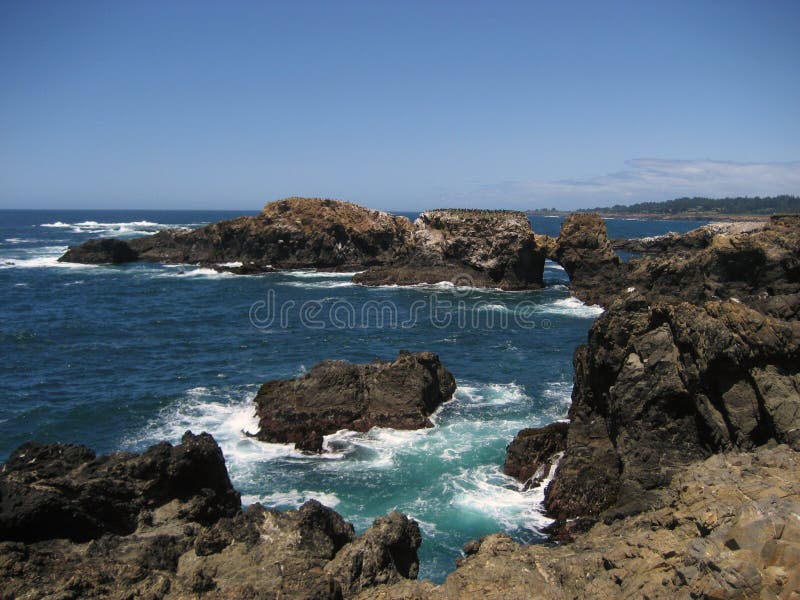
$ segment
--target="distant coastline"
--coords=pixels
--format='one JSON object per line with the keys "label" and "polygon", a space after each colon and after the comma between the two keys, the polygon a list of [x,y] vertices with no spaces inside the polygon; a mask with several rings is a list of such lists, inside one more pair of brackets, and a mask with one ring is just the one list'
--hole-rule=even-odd
{"label": "distant coastline", "polygon": [[[587,209],[579,209],[575,212],[598,213],[607,218],[623,218],[665,220],[711,220],[722,221],[765,220],[776,214],[800,213],[800,196],[781,195],[772,197],[733,197],[718,199],[699,197],[687,197],[661,202],[644,202],[627,205],[618,204],[610,207],[598,207]],[[564,216],[574,211],[563,211],[552,208],[528,210],[527,214],[541,216]]]}
{"label": "distant coastline", "polygon": [[652,213],[602,212],[593,210],[563,211],[543,210],[526,210],[527,215],[547,217],[564,217],[574,212],[597,212],[605,218],[656,220],[683,220],[716,221],[734,222],[743,221],[767,221],[771,215],[759,214],[723,214],[710,212],[704,213],[687,212],[674,214]]}

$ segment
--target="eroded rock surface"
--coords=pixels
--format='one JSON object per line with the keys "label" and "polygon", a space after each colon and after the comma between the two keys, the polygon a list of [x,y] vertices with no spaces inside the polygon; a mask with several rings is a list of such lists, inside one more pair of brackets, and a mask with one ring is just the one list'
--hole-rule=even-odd
{"label": "eroded rock surface", "polygon": [[456,284],[507,289],[525,289],[541,287],[545,255],[545,250],[531,229],[527,216],[523,212],[495,210],[442,209],[423,212],[414,223],[408,254],[392,264],[369,269],[353,278],[358,283],[369,285],[433,283],[447,280]]}
{"label": "eroded rock surface", "polygon": [[343,429],[366,431],[376,426],[400,429],[418,429],[432,426],[429,416],[439,405],[452,397],[456,386],[452,374],[444,368],[437,355],[429,352],[410,353],[402,351],[395,360],[356,364],[340,361],[324,361],[316,365],[305,375],[296,379],[271,381],[262,385],[255,399],[259,428],[256,437],[267,442],[295,443],[299,449],[314,452],[322,451],[323,436]]}
{"label": "eroded rock surface", "polygon": [[504,473],[515,478],[531,487],[535,487],[541,484],[550,474],[552,465],[566,447],[566,441],[569,424],[565,422],[555,422],[541,428],[528,428],[520,431],[508,446],[504,468]]}
{"label": "eroded rock surface", "polygon": [[242,267],[228,268],[233,273],[256,274],[278,269],[307,268],[367,271],[358,275],[356,282],[368,285],[434,283],[450,280],[463,285],[509,289],[525,289],[541,287],[545,252],[537,240],[524,213],[512,211],[436,210],[423,213],[413,225],[407,218],[341,201],[309,198],[290,198],[267,204],[261,214],[219,222],[196,229],[170,229],[148,236],[125,241],[113,239],[91,240],[71,248],[59,260],[70,262],[115,263],[142,261],[178,264],[199,264],[214,268],[233,262],[242,263]]}
{"label": "eroded rock surface", "polygon": [[396,512],[379,519],[360,536],[334,511],[311,499],[297,510],[275,511],[255,504],[242,511],[238,493],[231,487],[219,447],[207,433],[197,436],[187,433],[179,445],[159,444],[138,455],[122,452],[99,457],[83,446],[26,444],[15,451],[0,473],[0,598],[145,598],[156,600],[164,598],[347,599],[374,584],[397,582],[417,575],[420,538],[417,523]]}

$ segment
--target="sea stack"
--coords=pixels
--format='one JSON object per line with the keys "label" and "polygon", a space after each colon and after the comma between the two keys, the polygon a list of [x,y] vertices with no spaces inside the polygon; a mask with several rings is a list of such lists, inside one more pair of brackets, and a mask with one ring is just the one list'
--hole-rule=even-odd
{"label": "sea stack", "polygon": [[364,432],[375,426],[409,430],[433,426],[429,417],[439,405],[451,398],[456,388],[455,379],[442,365],[437,355],[429,352],[412,353],[401,351],[395,360],[356,364],[340,361],[324,361],[316,365],[305,375],[295,379],[270,381],[262,385],[255,399],[259,427],[256,437],[265,442],[294,443],[298,449],[310,452],[320,452],[323,448],[323,436],[344,429]]}

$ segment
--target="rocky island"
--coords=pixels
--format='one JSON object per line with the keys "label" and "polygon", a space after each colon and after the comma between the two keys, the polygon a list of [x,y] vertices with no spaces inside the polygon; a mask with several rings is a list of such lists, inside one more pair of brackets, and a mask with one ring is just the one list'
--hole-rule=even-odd
{"label": "rocky island", "polygon": [[354,364],[343,361],[325,361],[316,365],[305,375],[296,379],[271,381],[262,385],[255,398],[256,411],[259,427],[256,438],[268,442],[294,443],[298,449],[311,452],[321,452],[323,447],[323,436],[344,429],[363,432],[375,427],[389,427],[397,429],[417,429],[434,426],[428,417],[443,403],[451,399],[456,388],[455,378],[441,363],[438,356],[429,352],[412,353],[401,351],[394,361],[379,361],[363,364]]}
{"label": "rocky island", "polygon": [[[541,287],[545,253],[523,212],[449,209],[424,212],[413,224],[409,219],[342,201],[307,198],[291,198],[267,204],[261,214],[221,222],[194,229],[171,229],[131,240],[95,239],[70,248],[59,260],[63,262],[113,264],[141,261],[169,264],[196,264],[246,274],[264,273],[277,269],[311,268],[344,271],[365,270],[354,281],[367,285],[408,285],[455,280],[463,285],[509,289],[527,289]],[[242,263],[239,267],[225,267],[231,263]]]}

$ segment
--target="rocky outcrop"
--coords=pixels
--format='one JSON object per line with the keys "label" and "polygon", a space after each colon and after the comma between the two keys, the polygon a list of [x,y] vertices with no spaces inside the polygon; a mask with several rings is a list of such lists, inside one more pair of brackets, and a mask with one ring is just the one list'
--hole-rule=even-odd
{"label": "rocky outcrop", "polygon": [[420,538],[417,523],[395,512],[378,520],[360,536],[336,512],[311,499],[297,510],[275,511],[255,504],[241,511],[238,494],[231,487],[219,447],[207,433],[197,436],[187,433],[179,445],[159,444],[138,455],[122,452],[99,457],[83,446],[26,444],[15,451],[0,473],[0,597],[73,598],[244,598],[333,599],[349,598],[375,584],[396,582],[417,575]]}
{"label": "rocky outcrop", "polygon": [[450,209],[424,211],[415,222],[407,255],[388,265],[372,268],[355,276],[354,281],[366,285],[433,283],[448,281],[456,284],[519,290],[541,287],[545,255],[545,251],[532,231],[526,215],[517,211]]}
{"label": "rocky outcrop", "polygon": [[628,263],[622,290],[632,287],[652,301],[687,301],[695,304],[714,299],[736,299],[761,312],[784,319],[800,319],[800,215],[772,217],[762,229],[748,233],[715,235],[705,248],[700,250],[645,257]]}
{"label": "rocky outcrop", "polygon": [[745,453],[720,453],[676,474],[649,511],[607,523],[599,523],[586,533],[578,534],[574,543],[552,547],[542,545],[522,546],[503,533],[488,536],[470,548],[470,553],[440,587],[426,582],[408,582],[366,590],[358,597],[362,600],[485,598],[491,600],[561,600],[565,598],[615,599],[620,598],[759,598],[794,599],[800,589],[800,520],[800,455],[784,445]]}
{"label": "rocky outcrop", "polygon": [[607,233],[605,222],[599,215],[590,213],[571,213],[563,222],[559,236],[554,240],[550,239],[545,241],[548,257],[563,266],[570,279],[570,290],[576,297],[590,304],[606,304],[618,291],[622,282],[621,273],[621,261],[614,251]]}
{"label": "rocky outcrop", "polygon": [[68,262],[115,263],[142,261],[178,264],[199,264],[217,269],[230,262],[243,263],[241,267],[226,268],[233,273],[257,274],[277,269],[310,268],[346,270],[367,269],[355,281],[367,285],[435,283],[442,281],[453,281],[460,284],[508,289],[525,289],[541,287],[545,252],[540,246],[524,213],[511,211],[437,210],[424,212],[413,225],[407,218],[365,208],[351,203],[326,199],[291,198],[267,204],[259,215],[224,221],[196,229],[173,229],[126,241],[110,239],[92,240],[71,248],[59,260]]}
{"label": "rocky outcrop", "polygon": [[333,575],[336,580],[342,583],[343,594],[347,597],[355,596],[363,590],[381,584],[389,584],[410,579],[416,579],[419,569],[419,563],[416,550],[422,543],[418,523],[397,512],[392,512],[387,516],[376,519],[372,527],[361,536],[343,548],[325,567],[326,572]]}
{"label": "rocky outcrop", "polygon": [[299,449],[312,452],[321,452],[323,444],[323,436],[344,429],[367,431],[375,426],[402,429],[417,429],[432,426],[429,416],[439,405],[452,397],[456,386],[452,374],[443,367],[437,355],[429,352],[411,353],[402,351],[394,361],[379,361],[363,364],[355,364],[342,361],[325,361],[317,364],[305,375],[296,379],[271,381],[262,385],[255,399],[259,429],[255,437],[266,442],[294,443]]}
{"label": "rocky outcrop", "polygon": [[3,466],[0,476],[0,539],[27,542],[58,538],[84,542],[106,533],[125,535],[133,532],[148,513],[170,502],[177,502],[177,515],[184,520],[209,523],[238,511],[240,504],[239,495],[231,485],[220,449],[208,433],[197,436],[187,433],[177,447],[164,442],[152,447],[141,455],[119,453],[98,457],[85,446],[26,444],[17,449]]}
{"label": "rocky outcrop", "polygon": [[616,238],[611,240],[612,247],[616,250],[621,250],[641,254],[656,254],[668,252],[681,252],[698,250],[708,247],[715,236],[720,235],[735,235],[755,232],[766,228],[767,221],[754,221],[716,222],[702,226],[683,234],[671,232],[663,235],[640,238]]}
{"label": "rocky outcrop", "polygon": [[652,491],[666,485],[677,471],[714,453],[734,449],[749,449],[773,441],[800,449],[800,322],[772,318],[735,301],[710,301],[697,306],[686,302],[650,304],[634,291],[611,306],[591,328],[588,344],[577,349],[575,356],[575,380],[566,449],[546,494],[547,509],[559,519],[601,514],[604,510],[636,512],[648,507]]}
{"label": "rocky outcrop", "polygon": [[508,446],[504,468],[504,473],[526,484],[528,488],[537,487],[549,477],[554,461],[564,451],[569,424],[565,422],[555,422],[541,428],[528,428],[520,431]]}
{"label": "rocky outcrop", "polygon": [[[118,243],[127,245],[133,251],[127,255],[127,261],[141,260],[150,262],[200,264],[210,266],[231,262],[240,262],[250,265],[250,272],[274,268],[311,268],[342,269],[361,268],[374,264],[382,264],[405,254],[412,226],[408,219],[341,201],[306,198],[289,198],[267,204],[261,213],[252,217],[241,217],[193,229],[172,229]],[[99,240],[90,241],[71,249],[59,260],[83,263]]]}

